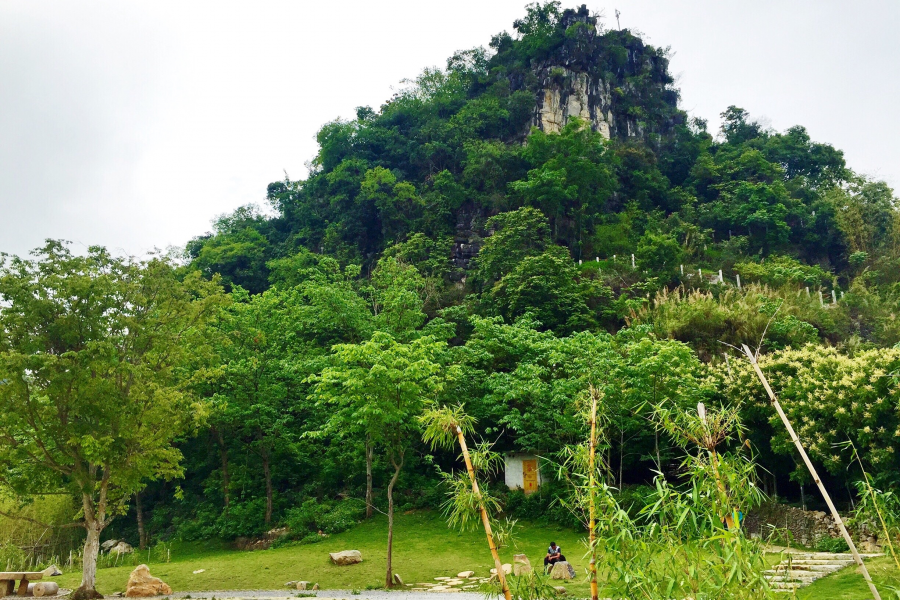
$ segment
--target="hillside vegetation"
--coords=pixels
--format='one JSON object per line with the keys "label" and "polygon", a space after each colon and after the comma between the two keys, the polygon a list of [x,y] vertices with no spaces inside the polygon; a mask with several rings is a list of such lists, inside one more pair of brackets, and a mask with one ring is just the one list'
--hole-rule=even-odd
{"label": "hillside vegetation", "polygon": [[694,411],[699,401],[739,415],[736,431],[756,460],[755,489],[787,501],[816,503],[811,482],[753,372],[733,347],[759,347],[761,364],[840,507],[856,508],[864,470],[889,502],[900,485],[900,203],[886,184],[853,171],[838,148],[814,140],[800,124],[780,132],[765,128],[741,107],[724,107],[720,132],[680,109],[665,50],[649,46],[631,31],[608,29],[584,7],[565,10],[551,2],[530,5],[524,17],[482,47],[455,53],[443,68],[427,68],[378,108],[360,106],[353,118],[329,121],[318,132],[319,150],[305,179],[269,183],[267,212],[251,204],[216,219],[212,232],[188,241],[179,274],[179,308],[195,294],[210,307],[191,334],[198,351],[182,356],[174,333],[171,353],[180,359],[153,381],[154,390],[172,386],[172,410],[189,407],[163,467],[138,466],[110,484],[112,522],[104,537],[123,537],[145,546],[161,541],[253,538],[281,525],[289,529],[281,543],[307,544],[347,530],[392,502],[399,511],[440,507],[447,493],[440,473],[461,468],[455,451],[434,451],[422,442],[419,416],[426,402],[463,406],[475,422],[475,439],[492,442],[496,451],[524,451],[542,456],[547,486],[534,497],[505,489],[496,473],[492,487],[504,516],[580,528],[580,521],[563,507],[568,487],[552,477],[561,449],[584,441],[587,427],[577,405],[593,384],[602,398],[604,482],[641,504],[659,473],[683,481],[682,452],[658,415]]}

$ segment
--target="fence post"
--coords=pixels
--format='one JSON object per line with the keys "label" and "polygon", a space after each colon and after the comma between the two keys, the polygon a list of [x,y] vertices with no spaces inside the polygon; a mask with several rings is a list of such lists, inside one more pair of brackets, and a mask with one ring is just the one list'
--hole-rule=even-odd
{"label": "fence post", "polygon": [[741,283],[740,276],[739,274],[736,274],[736,280],[738,289],[742,289]]}
{"label": "fence post", "polygon": [[684,268],[682,263],[680,266],[680,270],[682,277],[684,274]]}
{"label": "fence post", "polygon": [[632,252],[631,257],[632,270],[633,269],[635,268],[635,256]]}
{"label": "fence post", "polygon": [[821,290],[819,290],[818,294],[819,296],[820,304],[823,308],[824,307],[823,294]]}
{"label": "fence post", "polygon": [[719,283],[724,283],[723,274],[722,270],[720,268],[718,272],[719,276]]}
{"label": "fence post", "polygon": [[836,292],[833,288],[831,292],[832,296],[833,302],[835,305],[837,303],[837,299]]}

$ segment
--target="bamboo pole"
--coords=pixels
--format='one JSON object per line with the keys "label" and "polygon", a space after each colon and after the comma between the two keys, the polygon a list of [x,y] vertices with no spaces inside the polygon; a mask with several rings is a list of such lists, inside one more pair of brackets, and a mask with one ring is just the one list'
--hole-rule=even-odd
{"label": "bamboo pole", "polygon": [[456,429],[458,439],[472,485],[473,492],[479,502],[479,509],[490,548],[495,564],[496,573],[504,594],[506,600],[511,600],[511,595],[502,566],[494,539],[487,512],[481,502],[482,497],[479,489],[474,470],[462,430],[458,425]]}
{"label": "bamboo pole", "polygon": [[596,439],[597,401],[597,397],[596,390],[592,389],[591,426],[589,454],[589,538],[591,554],[590,565],[590,582],[591,596],[592,600],[598,600],[598,593],[595,544],[596,540],[595,529],[596,525],[595,502],[595,461]]}
{"label": "bamboo pole", "polygon": [[756,357],[747,345],[743,344],[743,350],[763,385],[782,422],[785,426],[793,442],[825,500],[833,517],[852,553],[856,562],[862,573],[875,600],[881,600],[880,594],[875,586],[865,565],[844,523],[819,477],[816,470],[808,456],[790,422],[757,362]]}

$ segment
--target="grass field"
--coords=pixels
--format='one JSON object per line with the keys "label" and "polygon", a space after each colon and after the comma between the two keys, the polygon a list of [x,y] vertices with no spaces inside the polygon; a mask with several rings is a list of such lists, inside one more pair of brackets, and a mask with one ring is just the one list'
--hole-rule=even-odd
{"label": "grass field", "polygon": [[[317,583],[324,589],[373,589],[384,585],[385,570],[386,518],[378,516],[345,533],[331,536],[316,544],[247,552],[234,551],[212,544],[175,544],[169,562],[149,562],[151,573],[169,583],[175,591],[260,590],[284,589],[284,583],[293,580],[306,580]],[[493,565],[483,532],[461,533],[449,529],[438,514],[426,510],[397,516],[395,528],[394,571],[400,574],[406,583],[432,582],[437,576],[453,576],[460,571],[473,570],[486,577]],[[584,575],[586,567],[582,534],[559,527],[523,524],[517,534],[517,545],[501,552],[502,562],[511,562],[514,553],[526,553],[534,567],[540,567],[549,541],[557,541],[579,575],[577,580],[565,583],[567,590],[579,598],[589,595]],[[872,598],[856,568],[848,568],[800,591],[796,597],[802,600],[863,600]],[[869,562],[870,568],[884,600],[894,597],[886,585],[900,586],[900,579],[891,559],[881,558]],[[123,590],[133,566],[129,560],[129,565],[98,570],[98,588],[104,595]],[[362,564],[344,567],[330,565],[328,553],[348,549],[361,550],[364,560]],[[62,587],[75,588],[80,583],[80,574],[72,571],[56,579]],[[135,560],[148,562],[141,554]],[[203,568],[204,573],[192,573]]]}

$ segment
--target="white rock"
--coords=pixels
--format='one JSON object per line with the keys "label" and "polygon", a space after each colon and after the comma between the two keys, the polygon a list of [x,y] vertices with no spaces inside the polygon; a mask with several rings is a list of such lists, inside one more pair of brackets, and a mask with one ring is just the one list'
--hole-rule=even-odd
{"label": "white rock", "polygon": [[116,545],[112,547],[109,551],[110,554],[124,554],[133,553],[134,551],[132,546],[126,542],[120,540]]}
{"label": "white rock", "polygon": [[574,579],[574,570],[567,561],[559,561],[553,565],[550,575],[552,579],[565,580]]}
{"label": "white rock", "polygon": [[361,563],[363,559],[362,560],[361,552],[357,550],[348,550],[329,554],[331,561],[336,565],[343,566]]}
{"label": "white rock", "polygon": [[473,571],[464,571],[459,573],[458,572],[457,578],[467,578],[471,577],[476,573]]}

